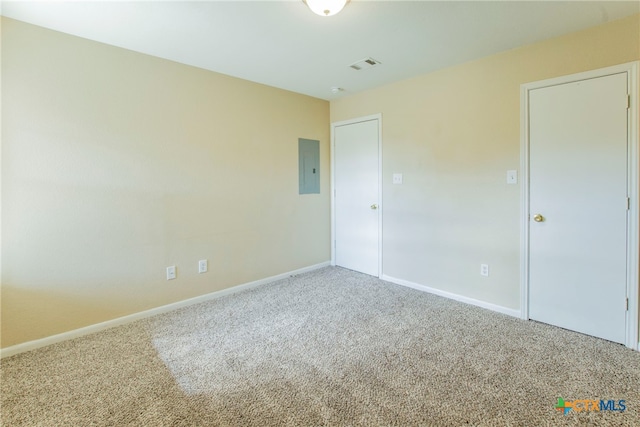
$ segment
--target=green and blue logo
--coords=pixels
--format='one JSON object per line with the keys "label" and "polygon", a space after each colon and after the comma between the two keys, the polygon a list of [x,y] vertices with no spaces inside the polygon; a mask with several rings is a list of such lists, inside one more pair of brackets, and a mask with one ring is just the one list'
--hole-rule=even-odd
{"label": "green and blue logo", "polygon": [[614,412],[624,412],[626,409],[626,400],[598,399],[586,399],[567,401],[562,398],[558,398],[555,408],[556,410],[561,411],[566,415],[571,411],[580,412],[591,412],[598,411],[603,412],[607,411]]}

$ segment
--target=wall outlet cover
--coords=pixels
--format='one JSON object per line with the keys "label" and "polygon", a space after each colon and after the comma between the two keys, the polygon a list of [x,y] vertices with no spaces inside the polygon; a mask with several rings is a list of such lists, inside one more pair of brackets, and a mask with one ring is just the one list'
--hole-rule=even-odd
{"label": "wall outlet cover", "polygon": [[483,276],[488,277],[489,275],[489,265],[485,264],[481,264],[480,273]]}
{"label": "wall outlet cover", "polygon": [[208,271],[208,261],[206,260],[200,260],[198,264],[198,272],[199,274],[204,273]]}

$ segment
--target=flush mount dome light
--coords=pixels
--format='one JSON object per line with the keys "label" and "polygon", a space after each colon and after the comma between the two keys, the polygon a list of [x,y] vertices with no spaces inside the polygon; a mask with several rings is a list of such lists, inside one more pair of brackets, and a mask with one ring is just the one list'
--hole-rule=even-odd
{"label": "flush mount dome light", "polygon": [[339,13],[350,0],[302,0],[313,12],[321,16],[331,16]]}

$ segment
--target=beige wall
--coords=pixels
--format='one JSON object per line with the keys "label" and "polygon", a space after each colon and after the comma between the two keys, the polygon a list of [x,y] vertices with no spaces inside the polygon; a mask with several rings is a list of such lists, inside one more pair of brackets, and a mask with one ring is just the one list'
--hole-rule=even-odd
{"label": "beige wall", "polygon": [[[519,309],[520,298],[519,279],[519,185],[506,185],[506,170],[520,168],[520,84],[632,61],[640,59],[640,14],[626,19],[393,84],[331,102],[331,122],[339,121],[382,112],[383,142],[383,271],[386,275],[512,309]],[[392,185],[391,179],[393,172],[404,173],[404,185]],[[479,276],[480,263],[490,264],[490,278]]]}
{"label": "beige wall", "polygon": [[[44,29],[2,18],[2,247],[2,348],[314,264],[329,259],[329,103]],[[519,169],[519,86],[523,83],[640,59],[640,20],[638,16],[361,93],[331,102],[331,122],[382,112],[383,116],[384,225],[384,274],[514,309],[519,309],[519,187],[505,184],[506,169]],[[297,195],[297,137],[321,140],[322,195]],[[178,280],[165,281],[165,266],[178,265]],[[209,274],[197,275],[197,260],[209,258]],[[479,263],[491,264],[491,277],[479,277]],[[404,173],[404,185],[392,186],[391,173]]]}
{"label": "beige wall", "polygon": [[[319,100],[47,30],[8,19],[2,19],[2,348],[326,261],[330,258],[329,141],[329,102]],[[298,196],[298,137],[321,140],[321,195]],[[165,281],[165,267],[174,264],[178,267],[178,280]],[[209,259],[209,273],[197,275],[197,260]]]}

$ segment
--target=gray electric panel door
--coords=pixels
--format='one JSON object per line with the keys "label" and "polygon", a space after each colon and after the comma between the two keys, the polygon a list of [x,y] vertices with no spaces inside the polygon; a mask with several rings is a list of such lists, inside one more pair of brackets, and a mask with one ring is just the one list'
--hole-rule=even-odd
{"label": "gray electric panel door", "polygon": [[319,153],[319,141],[299,138],[299,194],[320,194]]}

